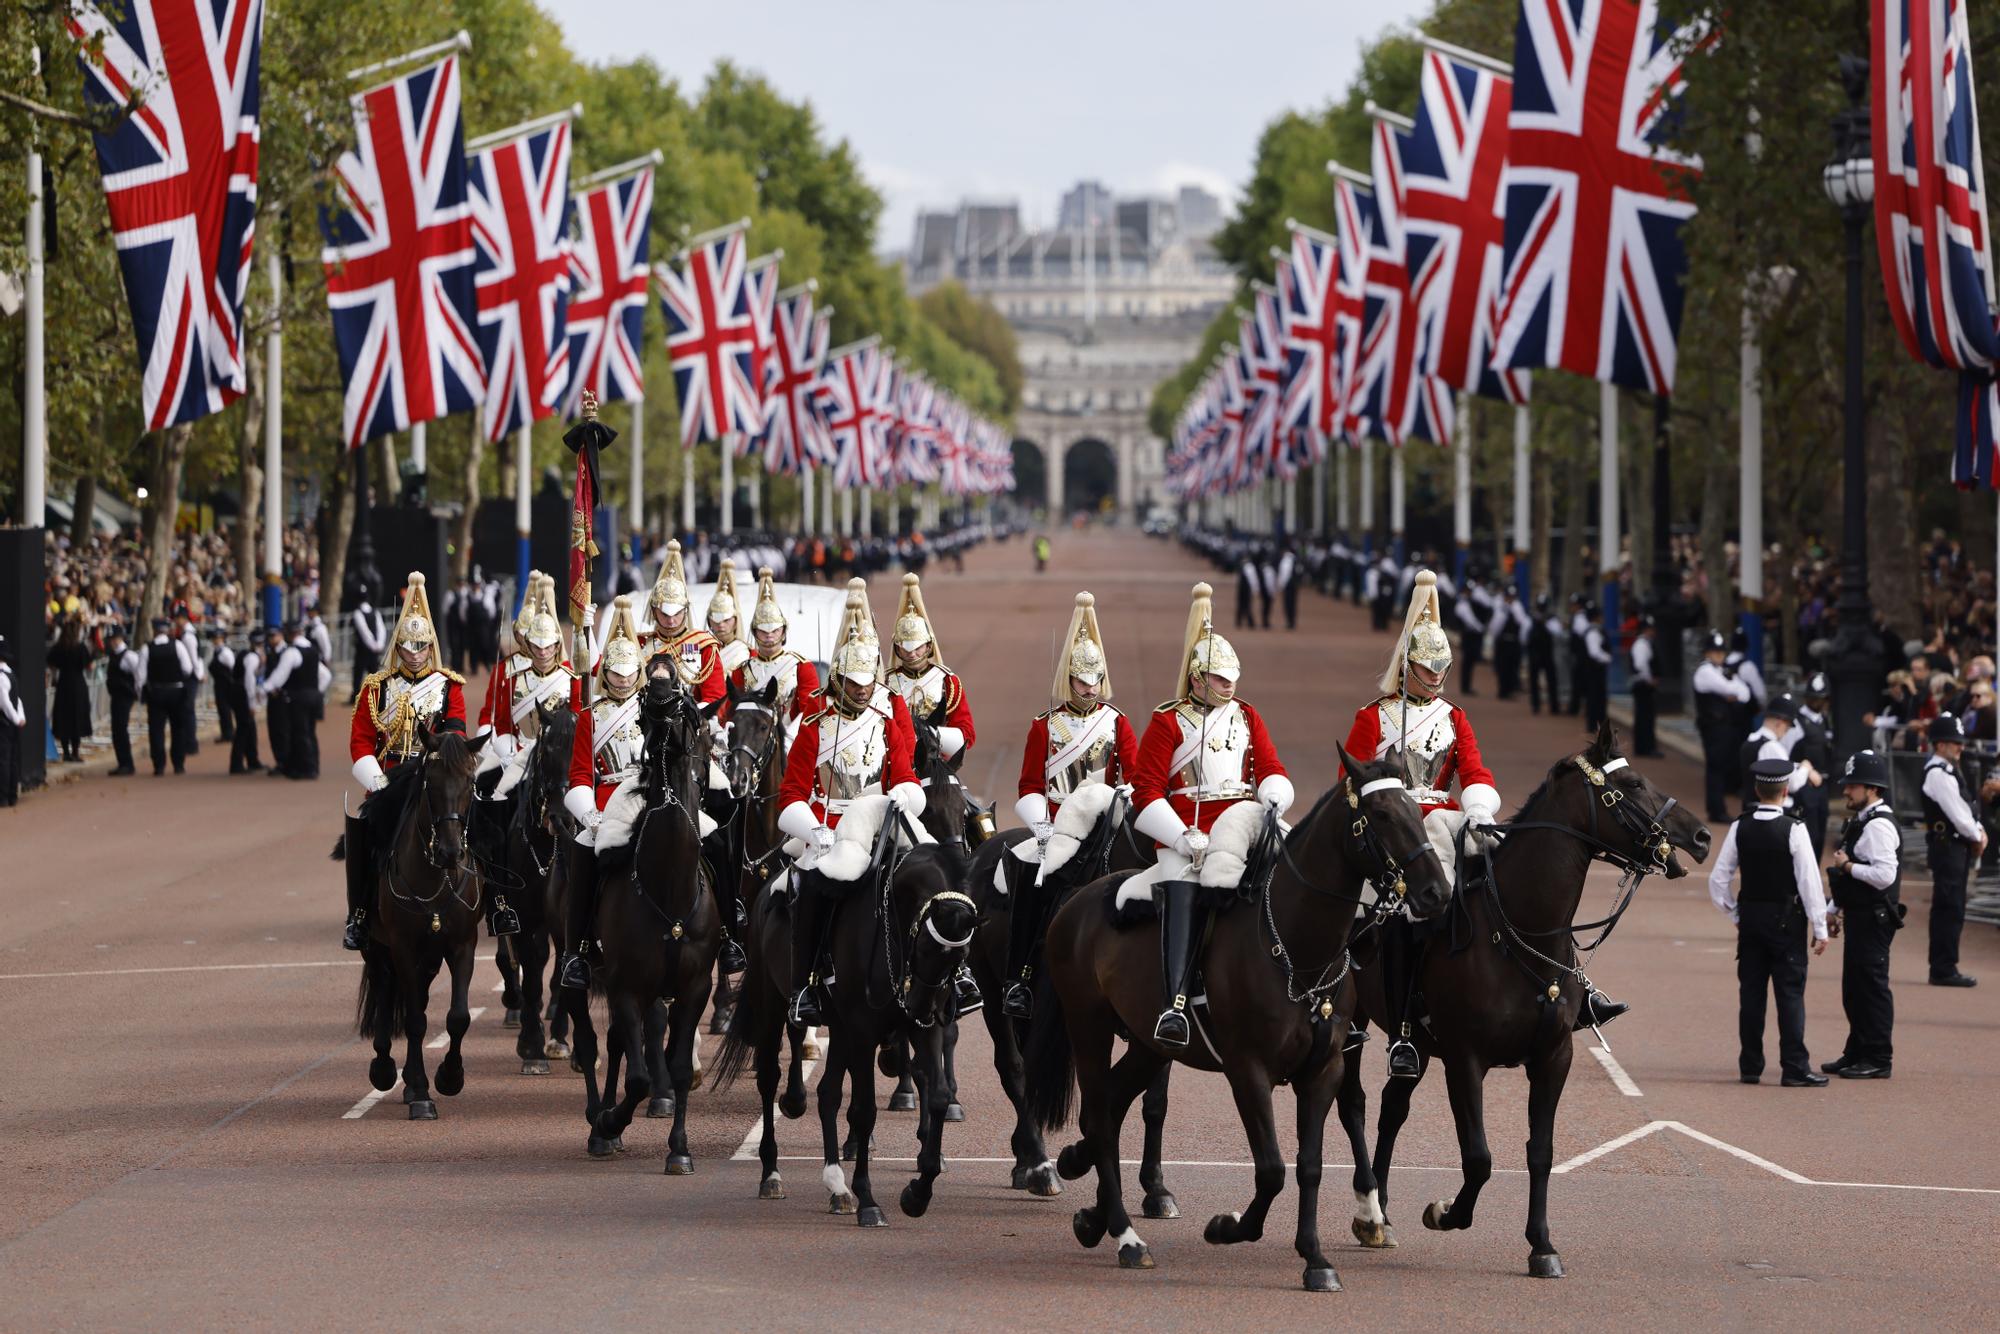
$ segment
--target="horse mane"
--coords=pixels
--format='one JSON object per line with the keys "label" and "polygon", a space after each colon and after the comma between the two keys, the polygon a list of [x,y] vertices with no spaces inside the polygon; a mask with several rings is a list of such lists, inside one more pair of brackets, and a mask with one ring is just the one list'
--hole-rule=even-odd
{"label": "horse mane", "polygon": [[438,734],[434,746],[433,757],[447,769],[458,776],[468,778],[472,776],[477,764],[476,756],[467,742],[462,732],[446,731]]}
{"label": "horse mane", "polygon": [[1289,847],[1293,839],[1299,836],[1302,830],[1306,829],[1335,798],[1340,795],[1347,785],[1345,779],[1334,784],[1324,791],[1305,816],[1295,823],[1284,837],[1284,844]]}
{"label": "horse mane", "polygon": [[1564,771],[1572,766],[1576,756],[1572,755],[1561,759],[1551,766],[1540,785],[1526,797],[1507,822],[1525,820],[1538,804],[1549,799],[1552,790],[1557,780],[1563,776]]}

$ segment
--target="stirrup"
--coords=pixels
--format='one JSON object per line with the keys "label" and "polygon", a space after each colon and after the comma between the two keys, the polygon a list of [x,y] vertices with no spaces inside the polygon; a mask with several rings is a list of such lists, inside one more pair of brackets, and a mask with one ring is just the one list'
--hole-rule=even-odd
{"label": "stirrup", "polygon": [[358,908],[351,911],[345,925],[343,939],[343,948],[350,951],[359,951],[364,948],[366,941],[366,910]]}
{"label": "stirrup", "polygon": [[1406,1038],[1399,1038],[1390,1044],[1387,1052],[1389,1077],[1415,1079],[1421,1074],[1421,1062],[1416,1047]]}
{"label": "stirrup", "polygon": [[574,950],[564,955],[559,976],[559,986],[565,989],[580,990],[587,990],[590,979],[590,965],[580,950]]}
{"label": "stirrup", "polygon": [[1169,1008],[1161,1013],[1156,1023],[1154,1039],[1164,1045],[1178,1047],[1186,1047],[1190,1040],[1190,1030],[1186,1014],[1179,1009]]}
{"label": "stirrup", "polygon": [[1368,1029],[1362,1025],[1350,1022],[1347,1034],[1342,1048],[1343,1052],[1350,1052],[1358,1050],[1370,1040],[1370,1034]]}
{"label": "stirrup", "polygon": [[1034,1006],[1032,989],[1024,982],[1018,981],[1010,984],[1004,991],[1001,1003],[1002,1014],[1010,1019],[1025,1020],[1032,1019]]}
{"label": "stirrup", "polygon": [[968,967],[962,965],[954,976],[953,985],[957,1018],[977,1011],[983,1007],[983,996]]}
{"label": "stirrup", "polygon": [[1593,986],[1588,989],[1580,1011],[1580,1020],[1585,1026],[1600,1028],[1628,1011],[1629,1004],[1614,1000]]}
{"label": "stirrup", "polygon": [[743,973],[747,966],[747,961],[742,947],[732,938],[724,936],[719,956],[720,971],[725,976],[731,976]]}
{"label": "stirrup", "polygon": [[489,936],[497,937],[518,934],[522,928],[517,912],[507,904],[503,896],[496,896],[488,916]]}
{"label": "stirrup", "polygon": [[808,1027],[816,1026],[823,1021],[816,986],[809,983],[794,996],[789,1013],[789,1022]]}

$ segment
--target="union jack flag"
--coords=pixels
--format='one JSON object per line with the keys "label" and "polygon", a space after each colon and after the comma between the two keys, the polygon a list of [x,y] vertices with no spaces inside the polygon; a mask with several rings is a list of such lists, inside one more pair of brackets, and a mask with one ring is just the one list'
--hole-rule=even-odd
{"label": "union jack flag", "polygon": [[1423,338],[1415,294],[1430,283],[1434,271],[1416,269],[1411,262],[1404,208],[1403,154],[1409,135],[1380,119],[1374,126],[1372,161],[1376,214],[1367,281],[1373,304],[1371,322],[1362,336],[1375,350],[1363,352],[1363,372],[1373,377],[1372,391],[1377,406],[1374,418],[1383,438],[1397,447],[1409,440],[1449,441],[1453,423],[1453,403],[1449,390],[1428,374],[1430,350]]}
{"label": "union jack flag", "polygon": [[1332,288],[1337,254],[1333,237],[1293,225],[1291,253],[1277,264],[1286,361],[1279,424],[1298,462],[1312,462],[1324,456],[1328,439],[1334,434],[1339,398],[1340,351],[1333,316]]}
{"label": "union jack flag", "polygon": [[1367,435],[1366,420],[1354,411],[1361,398],[1356,389],[1362,357],[1362,336],[1367,324],[1366,281],[1370,240],[1375,223],[1375,203],[1372,190],[1346,178],[1335,178],[1335,205],[1338,228],[1329,300],[1338,356],[1336,400],[1327,409],[1335,417],[1338,437],[1356,445]]}
{"label": "union jack flag", "polygon": [[245,392],[242,315],[254,233],[258,168],[262,0],[126,0],[115,23],[88,0],[73,7],[65,24],[78,42],[87,100],[124,110],[137,100],[140,107],[108,133],[93,136],[143,368],[142,407],[148,430],[193,421],[219,410]]}
{"label": "union jack flag", "polygon": [[906,372],[898,375],[897,396],[897,415],[898,431],[895,443],[895,476],[898,481],[921,485],[938,481],[940,477],[938,441],[939,433],[936,416],[939,405],[939,394],[924,375]]}
{"label": "union jack flag", "polygon": [[1283,339],[1275,290],[1261,282],[1253,287],[1251,312],[1240,320],[1240,358],[1245,405],[1237,480],[1240,485],[1262,480],[1278,469],[1279,426],[1284,360]]}
{"label": "union jack flag", "polygon": [[1403,144],[1404,219],[1419,341],[1428,354],[1423,370],[1453,388],[1513,403],[1527,401],[1530,380],[1524,371],[1493,369],[1491,359],[1502,262],[1504,218],[1499,187],[1507,157],[1512,80],[1430,50],[1422,65],[1420,102],[1414,128]]}
{"label": "union jack flag", "polygon": [[737,457],[747,456],[753,443],[763,443],[758,435],[768,417],[768,386],[775,339],[775,310],[779,285],[779,254],[770,254],[750,261],[745,275],[746,297],[752,317],[755,338],[751,363],[751,380],[757,395],[754,431],[740,434],[736,439]]}
{"label": "union jack flag", "polygon": [[2000,410],[1994,374],[2000,362],[1993,275],[1966,10],[1958,0],[1874,0],[1871,27],[1872,135],[1877,241],[1893,320],[1912,357],[1936,367],[1960,370],[1952,477],[1960,487],[2000,487]]}
{"label": "union jack flag", "polygon": [[695,246],[676,263],[658,266],[655,272],[668,329],[667,346],[679,401],[682,443],[685,448],[735,432],[750,433],[760,424],[760,396],[751,376],[757,333],[748,298],[746,242],[741,226]]}
{"label": "union jack flag", "polygon": [[832,461],[833,455],[824,424],[815,407],[815,389],[827,356],[829,321],[814,312],[811,290],[802,287],[793,295],[781,297],[775,302],[772,351],[767,363],[762,437],[766,470],[790,475]]}
{"label": "union jack flag", "polygon": [[1591,378],[1668,395],[1673,387],[1687,261],[1680,228],[1696,212],[1685,186],[1702,168],[1698,157],[1670,147],[1684,85],[1683,54],[1714,41],[1705,18],[1674,30],[1660,27],[1657,0],[1523,0],[1517,24],[1514,83],[1505,174],[1505,254],[1494,364],[1503,367],[1555,366]]}
{"label": "union jack flag", "polygon": [[475,330],[475,256],[463,144],[458,59],[451,56],[354,97],[358,148],[342,154],[333,171],[346,207],[321,212],[328,300],[345,387],[343,406],[344,437],[350,449],[410,425],[474,408],[483,400],[485,369]]}
{"label": "union jack flag", "polygon": [[566,417],[580,416],[582,391],[590,388],[601,402],[644,399],[641,341],[649,258],[650,216],[654,183],[653,168],[647,167],[631,175],[603,184],[577,197],[574,208],[580,231],[572,246],[572,287],[565,312],[571,377],[563,409]]}
{"label": "union jack flag", "polygon": [[817,391],[817,401],[834,451],[833,482],[838,489],[848,490],[882,485],[887,466],[886,423],[882,418],[877,397],[884,359],[879,347],[873,340],[831,352]]}
{"label": "union jack flag", "polygon": [[489,371],[484,416],[488,439],[496,442],[523,425],[554,415],[567,393],[570,368],[566,310],[572,275],[569,181],[572,141],[568,122],[562,122],[480,149],[468,159],[472,228],[479,256],[476,272],[481,352]]}

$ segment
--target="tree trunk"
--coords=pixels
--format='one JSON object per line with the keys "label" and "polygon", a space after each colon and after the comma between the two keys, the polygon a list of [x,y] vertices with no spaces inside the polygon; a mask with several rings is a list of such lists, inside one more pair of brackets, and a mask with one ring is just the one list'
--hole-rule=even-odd
{"label": "tree trunk", "polygon": [[147,546],[148,566],[139,618],[142,623],[150,617],[164,614],[164,597],[172,559],[178,507],[178,496],[192,425],[184,423],[169,428],[162,438],[149,494],[151,525]]}
{"label": "tree trunk", "polygon": [[482,498],[481,488],[485,438],[478,413],[468,413],[469,439],[463,477],[463,508],[455,524],[454,539],[453,573],[457,579],[468,578],[471,564],[476,514]]}
{"label": "tree trunk", "polygon": [[1551,590],[1551,532],[1555,509],[1552,471],[1546,447],[1538,442],[1531,442],[1531,483],[1530,586],[1533,593],[1540,594]]}
{"label": "tree trunk", "polygon": [[1586,576],[1583,566],[1584,535],[1589,521],[1590,494],[1596,471],[1592,448],[1595,443],[1578,418],[1572,424],[1568,450],[1571,464],[1565,475],[1565,536],[1561,557],[1559,599],[1564,602],[1583,587]]}
{"label": "tree trunk", "polygon": [[373,488],[373,503],[377,505],[394,505],[400,496],[401,485],[394,433],[382,435],[380,453],[382,477]]}
{"label": "tree trunk", "polygon": [[238,473],[241,502],[234,544],[237,581],[240,599],[238,614],[245,624],[255,623],[261,572],[258,539],[263,497],[262,438],[266,384],[261,351],[253,338],[246,348],[246,393],[242,406],[243,416],[238,449]]}
{"label": "tree trunk", "polygon": [[1728,566],[1727,551],[1728,525],[1735,514],[1734,486],[1740,462],[1734,450],[1711,445],[1705,452],[1700,533],[1702,563],[1707,579],[1705,604],[1710,627],[1727,632],[1734,622],[1735,586]]}
{"label": "tree trunk", "polygon": [[86,469],[78,479],[74,495],[73,516],[70,538],[72,545],[80,548],[86,546],[92,535],[94,511],[98,492],[98,480],[95,472]]}
{"label": "tree trunk", "polygon": [[347,555],[355,518],[355,496],[351,483],[351,459],[343,453],[329,480],[332,491],[332,507],[327,513],[331,520],[322,527],[320,561],[322,606],[328,609],[339,608],[345,579]]}

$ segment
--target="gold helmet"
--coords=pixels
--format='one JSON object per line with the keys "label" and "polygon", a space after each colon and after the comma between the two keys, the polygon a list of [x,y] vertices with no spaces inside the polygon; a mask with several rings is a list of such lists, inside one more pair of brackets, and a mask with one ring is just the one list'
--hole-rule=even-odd
{"label": "gold helmet", "polygon": [[[426,578],[422,572],[410,572],[402,608],[391,641],[395,656],[396,670],[405,675],[422,675],[439,670],[443,665],[438,649],[436,634],[425,588]],[[419,671],[408,667],[401,650],[406,649],[424,652],[426,665]]]}
{"label": "gold helmet", "polygon": [[529,597],[522,607],[527,624],[523,630],[520,618],[516,622],[517,637],[524,654],[534,648],[544,648],[561,643],[561,622],[555,606],[555,579],[551,576],[531,571]]}
{"label": "gold helmet", "polygon": [[758,570],[758,596],[751,620],[751,630],[788,629],[788,622],[776,597],[773,571],[766,566]]}
{"label": "gold helmet", "polygon": [[1416,576],[1402,634],[1398,637],[1388,665],[1379,683],[1381,694],[1398,694],[1403,688],[1407,662],[1414,662],[1442,676],[1452,666],[1452,647],[1441,623],[1439,600],[1436,589],[1437,575],[1429,570],[1420,570]]}
{"label": "gold helmet", "polygon": [[[634,627],[631,609],[632,597],[628,594],[617,598],[602,653],[599,672],[599,683],[605,693],[616,699],[628,698],[638,685],[643,664],[640,644]],[[613,674],[628,678],[620,684],[613,684]]]}
{"label": "gold helmet", "polygon": [[[849,584],[840,637],[831,665],[834,676],[850,680],[872,682],[879,677],[880,655],[879,641],[867,605],[864,580],[853,578]],[[830,698],[838,698],[838,692],[829,691]]]}
{"label": "gold helmet", "polygon": [[1094,605],[1094,595],[1086,591],[1077,593],[1073,614],[1058,663],[1053,691],[1054,697],[1063,705],[1075,705],[1071,684],[1072,678],[1102,685],[1094,703],[1108,701],[1112,693],[1108,675],[1108,665]]}
{"label": "gold helmet", "polygon": [[[739,617],[734,561],[725,557],[721,562],[716,584],[716,590],[708,605],[705,616],[706,623],[712,632],[718,620],[731,619]],[[731,640],[737,636],[732,630]]]}
{"label": "gold helmet", "polygon": [[687,610],[689,603],[688,587],[679,541],[670,539],[662,567],[651,594],[651,607],[655,614],[664,611],[672,616]]}
{"label": "gold helmet", "polygon": [[531,569],[522,591],[522,599],[516,615],[508,626],[503,627],[503,638],[510,633],[512,637],[512,645],[503,643],[502,648],[510,653],[525,653],[532,621],[539,606],[538,596],[543,573]]}
{"label": "gold helmet", "polygon": [[1228,640],[1214,632],[1212,624],[1212,587],[1204,581],[1193,586],[1178,685],[1179,697],[1190,696],[1194,682],[1204,675],[1213,674],[1232,682],[1240,678],[1241,660]]}
{"label": "gold helmet", "polygon": [[896,647],[912,650],[926,643],[931,645],[933,663],[940,662],[942,657],[921,593],[919,576],[914,573],[906,573],[903,577],[901,595],[892,638]]}

